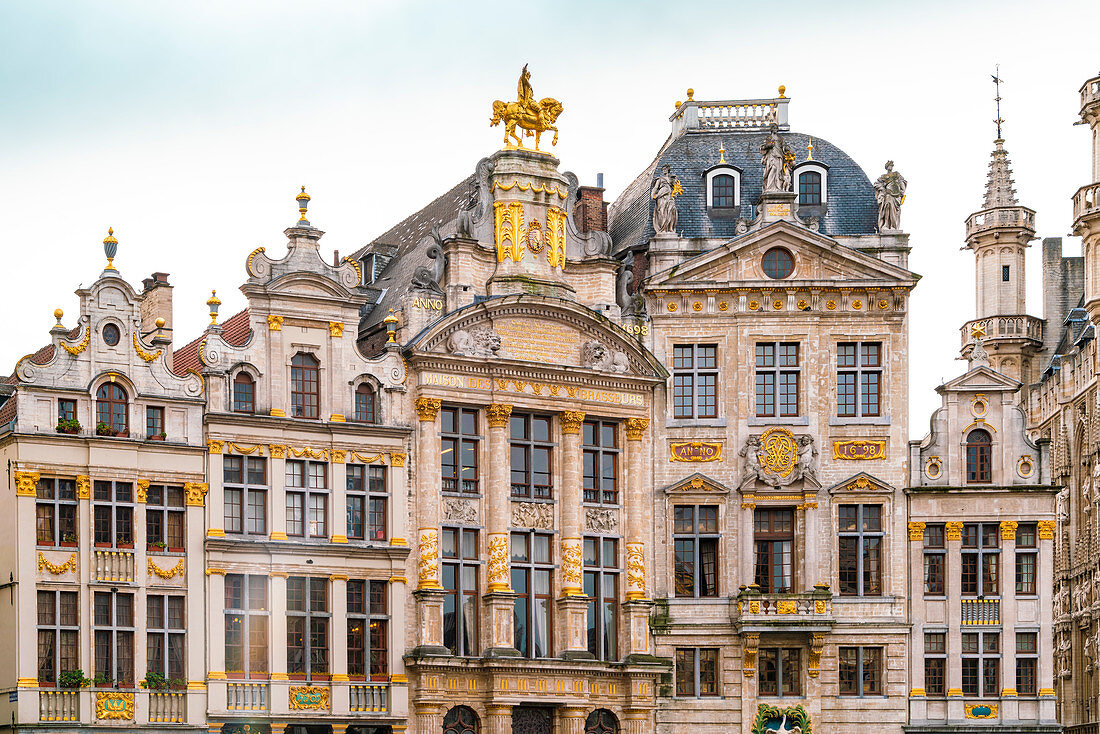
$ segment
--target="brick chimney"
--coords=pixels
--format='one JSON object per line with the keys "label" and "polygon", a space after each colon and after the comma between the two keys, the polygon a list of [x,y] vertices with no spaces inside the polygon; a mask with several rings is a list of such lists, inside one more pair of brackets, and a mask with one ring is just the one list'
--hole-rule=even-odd
{"label": "brick chimney", "polygon": [[598,173],[597,178],[597,186],[582,186],[578,188],[578,200],[574,210],[574,220],[578,230],[581,234],[593,231],[607,231],[607,204],[603,198],[603,173]]}
{"label": "brick chimney", "polygon": [[[172,314],[173,287],[168,283],[168,274],[163,272],[154,272],[152,276],[143,280],[143,289],[141,307],[141,330],[143,338],[150,342],[159,335],[158,341],[165,341],[171,345],[173,323]],[[164,319],[164,327],[159,329],[155,323],[158,318]]]}

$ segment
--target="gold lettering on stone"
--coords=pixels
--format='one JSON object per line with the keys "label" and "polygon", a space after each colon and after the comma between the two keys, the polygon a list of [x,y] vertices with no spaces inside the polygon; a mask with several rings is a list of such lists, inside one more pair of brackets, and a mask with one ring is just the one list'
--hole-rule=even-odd
{"label": "gold lettering on stone", "polygon": [[722,444],[717,442],[706,442],[694,441],[692,442],[673,442],[670,446],[670,461],[681,462],[698,462],[721,461]]}
{"label": "gold lettering on stone", "polygon": [[569,327],[541,320],[516,318],[494,324],[494,329],[500,338],[504,349],[510,357],[522,360],[550,364],[575,364],[579,362],[580,342],[577,332]]}
{"label": "gold lettering on stone", "polygon": [[[568,398],[570,403],[577,400],[627,406],[645,407],[644,395],[557,385],[542,382],[533,383],[520,380],[498,379],[495,386],[496,391],[505,391],[556,398]],[[488,391],[494,389],[493,381],[488,378],[425,372],[420,374],[420,385],[425,386],[441,386],[459,389]],[[563,386],[566,394],[560,395]]]}
{"label": "gold lettering on stone", "polygon": [[790,215],[790,205],[785,203],[767,203],[766,208],[768,217],[781,217]]}
{"label": "gold lettering on stone", "polygon": [[443,307],[443,300],[417,296],[414,299],[412,304],[414,307],[437,311],[442,311]]}

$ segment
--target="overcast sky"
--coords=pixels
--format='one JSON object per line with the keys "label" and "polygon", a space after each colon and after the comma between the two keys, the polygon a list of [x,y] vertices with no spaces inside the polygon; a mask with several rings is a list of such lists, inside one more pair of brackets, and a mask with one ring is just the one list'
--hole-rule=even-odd
{"label": "overcast sky", "polygon": [[[168,271],[175,286],[176,346],[202,331],[210,288],[217,288],[226,316],[243,307],[244,258],[258,245],[282,252],[282,230],[296,220],[294,196],[303,183],[311,194],[310,221],[326,232],[321,251],[349,253],[452,186],[500,145],[501,129],[488,127],[492,99],[512,99],[519,68],[529,62],[535,95],[559,97],[565,105],[556,155],[587,184],[603,171],[610,199],[649,163],[669,132],[668,116],[689,85],[701,100],[769,97],[786,84],[792,129],[826,139],[848,152],[874,179],[888,157],[910,182],[901,224],[911,235],[911,268],[922,275],[911,308],[911,434],[921,437],[939,400],[933,387],[960,372],[958,326],[974,314],[972,255],[962,247],[964,218],[980,206],[994,131],[990,72],[1000,63],[1006,139],[1021,202],[1037,211],[1039,236],[1065,236],[1071,225],[1071,195],[1090,180],[1088,132],[1077,126],[1078,88],[1100,69],[1098,2],[785,2],[548,2],[544,3],[195,1],[70,2],[0,0],[0,191],[8,264],[0,269],[6,332],[0,344],[0,373],[47,341],[54,308],[62,307],[69,327],[77,316],[76,286],[93,282],[104,266],[101,241],[112,225],[120,242],[116,265],[135,287],[154,270]],[[1028,261],[1028,312],[1042,316],[1038,240]],[[1079,241],[1069,238],[1065,250],[1078,255]]]}

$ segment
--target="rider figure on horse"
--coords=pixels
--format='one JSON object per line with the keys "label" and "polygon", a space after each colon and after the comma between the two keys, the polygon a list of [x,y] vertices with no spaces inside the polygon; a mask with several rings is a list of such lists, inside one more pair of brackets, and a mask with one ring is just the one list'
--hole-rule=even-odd
{"label": "rider figure on horse", "polygon": [[[533,96],[533,90],[530,84],[530,74],[525,63],[521,73],[517,87],[517,93],[519,105],[537,119],[541,121],[543,110]],[[531,135],[531,131],[527,131],[526,135]]]}

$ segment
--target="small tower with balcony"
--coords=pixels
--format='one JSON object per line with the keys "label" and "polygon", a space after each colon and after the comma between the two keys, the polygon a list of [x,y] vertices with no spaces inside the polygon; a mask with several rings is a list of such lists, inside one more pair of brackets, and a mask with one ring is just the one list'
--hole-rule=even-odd
{"label": "small tower with balcony", "polygon": [[1082,237],[1082,252],[1085,263],[1085,306],[1093,323],[1100,321],[1100,73],[1086,81],[1080,90],[1081,103],[1080,114],[1080,124],[1090,125],[1092,149],[1091,183],[1081,187],[1074,196],[1073,203],[1074,224],[1073,231],[1075,235]]}
{"label": "small tower with balcony", "polygon": [[974,252],[976,263],[976,318],[962,326],[962,357],[967,358],[974,347],[975,339],[980,338],[988,351],[990,367],[1026,384],[1035,380],[1039,366],[1036,356],[1042,346],[1042,320],[1026,314],[1025,295],[1025,251],[1035,236],[1035,211],[1019,204],[1013,184],[1010,159],[1004,145],[1000,112],[999,77],[993,76],[997,86],[997,134],[990,162],[985,198],[982,208],[966,219],[966,248]]}

